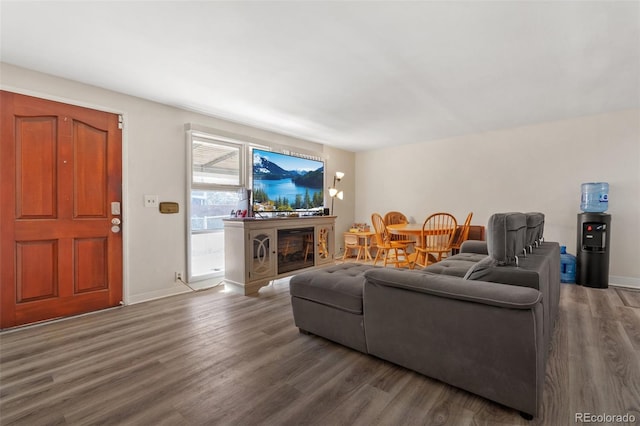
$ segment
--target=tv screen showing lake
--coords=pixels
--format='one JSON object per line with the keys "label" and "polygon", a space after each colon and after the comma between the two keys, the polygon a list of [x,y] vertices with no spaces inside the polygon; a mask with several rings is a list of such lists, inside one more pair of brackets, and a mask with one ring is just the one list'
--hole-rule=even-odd
{"label": "tv screen showing lake", "polygon": [[274,180],[254,180],[254,191],[258,189],[262,190],[266,193],[270,200],[275,200],[279,197],[285,197],[289,199],[289,202],[293,202],[297,195],[305,196],[307,190],[311,198],[315,192],[322,192],[322,189],[300,186],[295,185],[289,177],[288,179]]}
{"label": "tv screen showing lake", "polygon": [[287,210],[323,207],[324,163],[321,161],[255,149],[253,149],[253,189],[254,207],[257,211],[272,210]]}

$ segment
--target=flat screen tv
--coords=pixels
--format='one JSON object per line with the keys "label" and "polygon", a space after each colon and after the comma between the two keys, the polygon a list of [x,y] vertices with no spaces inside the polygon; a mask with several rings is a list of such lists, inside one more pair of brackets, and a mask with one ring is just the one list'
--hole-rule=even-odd
{"label": "flat screen tv", "polygon": [[297,156],[257,149],[253,149],[253,169],[252,176],[253,208],[253,212],[290,212],[303,211],[316,212],[322,210],[324,203],[323,189],[324,185],[324,162],[316,159],[304,158]]}

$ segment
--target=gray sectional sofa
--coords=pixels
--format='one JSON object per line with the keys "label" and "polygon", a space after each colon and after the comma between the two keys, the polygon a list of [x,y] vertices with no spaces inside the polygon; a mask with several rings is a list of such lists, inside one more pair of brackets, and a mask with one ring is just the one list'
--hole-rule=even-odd
{"label": "gray sectional sofa", "polygon": [[526,419],[537,415],[541,404],[547,355],[558,310],[560,282],[560,257],[558,243],[543,241],[544,216],[539,213],[501,213],[492,216],[487,225],[487,242],[468,241],[464,243],[460,253],[422,270],[405,270],[350,263],[336,265],[295,275],[290,282],[291,299],[295,324],[302,332],[314,334],[416,371],[520,411]]}

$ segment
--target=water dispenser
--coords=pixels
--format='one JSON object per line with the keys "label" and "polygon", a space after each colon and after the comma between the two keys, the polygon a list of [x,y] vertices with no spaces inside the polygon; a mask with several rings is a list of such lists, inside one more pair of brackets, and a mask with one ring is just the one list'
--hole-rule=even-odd
{"label": "water dispenser", "polygon": [[577,240],[576,269],[576,283],[585,286],[599,288],[608,288],[609,266],[609,258],[611,227],[611,215],[604,213],[587,212],[578,214]]}

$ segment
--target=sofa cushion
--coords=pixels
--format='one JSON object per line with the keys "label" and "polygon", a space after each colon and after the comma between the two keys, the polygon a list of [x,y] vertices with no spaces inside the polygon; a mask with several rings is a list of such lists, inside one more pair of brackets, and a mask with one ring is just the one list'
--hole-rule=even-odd
{"label": "sofa cushion", "polygon": [[526,242],[526,216],[522,213],[499,213],[491,216],[488,222],[487,237],[487,246],[489,254],[496,260],[498,265],[513,265],[517,263],[517,257],[523,255]]}
{"label": "sofa cushion", "polygon": [[467,240],[462,243],[459,254],[466,253],[470,253],[488,255],[487,242],[478,240]]}
{"label": "sofa cushion", "polygon": [[525,214],[527,227],[526,234],[526,244],[528,248],[536,246],[543,239],[544,223],[545,217],[543,213],[537,212],[529,212]]}
{"label": "sofa cushion", "polygon": [[548,260],[539,256],[529,256],[521,259],[518,266],[498,266],[492,265],[490,260],[481,261],[469,272],[465,278],[471,280],[483,281],[535,288],[536,289],[542,291],[549,278],[548,267]]}
{"label": "sofa cushion", "polygon": [[363,314],[362,297],[364,282],[364,272],[375,267],[356,263],[347,263],[316,270],[309,271],[293,276],[290,281],[290,292],[291,296],[312,301],[356,314]]}
{"label": "sofa cushion", "polygon": [[478,263],[479,261],[488,257],[487,255],[474,253],[461,253],[447,258],[439,262],[427,266],[424,270],[433,273],[441,275],[447,275],[460,277],[464,277],[468,270]]}
{"label": "sofa cushion", "polygon": [[489,256],[485,253],[468,253],[459,253],[450,257],[449,257],[444,260],[450,260],[471,262],[475,263],[480,261]]}
{"label": "sofa cushion", "polygon": [[467,271],[463,277],[466,280],[470,280],[477,279],[483,271],[485,271],[496,266],[497,262],[494,258],[490,256],[486,256],[485,258],[475,263],[469,267]]}

